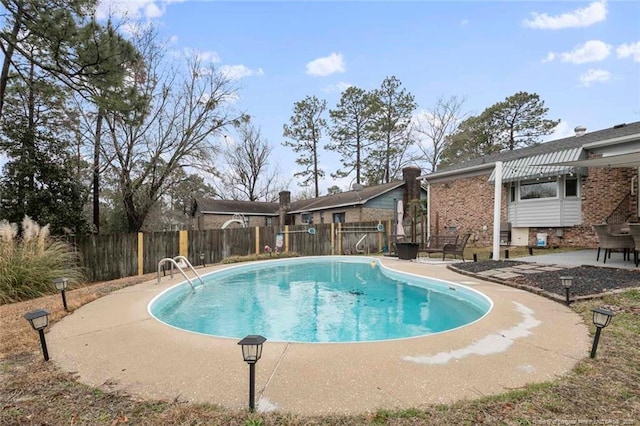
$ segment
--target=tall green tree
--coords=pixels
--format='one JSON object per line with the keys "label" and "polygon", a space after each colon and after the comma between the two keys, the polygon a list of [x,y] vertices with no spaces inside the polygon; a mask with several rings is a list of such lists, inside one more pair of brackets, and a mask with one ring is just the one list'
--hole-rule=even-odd
{"label": "tall green tree", "polygon": [[9,160],[5,165],[3,176],[0,182],[0,218],[19,223],[26,214],[41,224],[50,224],[53,232],[59,234],[65,232],[83,233],[88,229],[83,207],[86,201],[86,189],[78,179],[71,145],[75,144],[77,119],[73,111],[69,109],[69,91],[54,84],[48,76],[39,73],[32,62],[17,66],[24,78],[10,79],[11,84],[7,86],[5,110],[2,116],[2,132],[0,136],[0,149],[7,153]]}
{"label": "tall green tree", "polygon": [[447,137],[445,146],[439,159],[438,167],[448,166],[495,153],[502,150],[502,145],[495,132],[495,122],[491,110],[487,109],[479,116],[472,116],[460,123],[456,131],[451,135]]}
{"label": "tall green tree", "polygon": [[409,128],[413,113],[417,107],[414,96],[404,88],[397,76],[386,77],[380,88],[373,91],[374,103],[374,114],[372,125],[375,143],[365,163],[368,184],[389,183],[407,163],[406,154],[412,142],[409,132]]}
{"label": "tall green tree", "polygon": [[440,165],[449,165],[505,150],[512,150],[537,144],[543,136],[551,134],[560,121],[545,118],[548,110],[538,95],[525,92],[519,92],[485,109],[480,115],[471,117],[461,123],[456,130],[448,139],[447,146],[442,155]]}
{"label": "tall green tree", "polygon": [[548,111],[538,94],[523,92],[519,92],[490,107],[496,127],[496,132],[504,150],[510,150],[533,145],[540,142],[541,137],[551,134],[560,122],[560,120],[545,119]]}
{"label": "tall green tree", "polygon": [[332,141],[325,145],[325,149],[337,152],[341,157],[342,168],[330,175],[335,178],[346,177],[355,171],[355,183],[361,184],[362,180],[363,159],[372,143],[372,130],[371,125],[373,120],[376,103],[373,94],[357,87],[351,86],[342,92],[340,100],[335,109],[330,110],[331,126],[329,133]]}
{"label": "tall green tree", "polygon": [[100,156],[101,140],[103,133],[103,121],[107,112],[127,111],[144,108],[144,99],[138,95],[133,84],[125,84],[125,79],[134,75],[142,59],[135,47],[128,41],[120,36],[110,21],[104,27],[98,24],[94,19],[82,29],[87,34],[81,40],[78,50],[82,62],[88,64],[87,83],[80,92],[96,109],[93,137],[93,178],[92,182],[93,216],[93,223],[95,232],[99,232],[100,224],[100,181],[101,167]]}
{"label": "tall green tree", "polygon": [[283,128],[283,137],[290,139],[284,141],[283,145],[291,148],[299,155],[295,162],[305,169],[297,172],[293,176],[305,178],[299,185],[304,187],[309,186],[313,181],[315,197],[319,197],[319,179],[324,177],[324,172],[319,166],[319,144],[323,132],[327,127],[327,122],[323,116],[327,108],[327,100],[321,100],[315,96],[307,96],[302,100],[295,103],[293,113],[289,124],[285,124]]}
{"label": "tall green tree", "polygon": [[[87,85],[87,79],[96,77],[105,70],[95,66],[112,58],[105,55],[89,57],[80,55],[79,47],[89,41],[98,42],[94,32],[97,26],[90,21],[95,12],[97,0],[2,0],[2,22],[0,32],[0,48],[4,55],[0,77],[0,115],[3,109],[7,84],[12,66],[21,61],[28,61],[64,85],[75,90],[81,90]],[[39,46],[34,50],[32,46]]]}

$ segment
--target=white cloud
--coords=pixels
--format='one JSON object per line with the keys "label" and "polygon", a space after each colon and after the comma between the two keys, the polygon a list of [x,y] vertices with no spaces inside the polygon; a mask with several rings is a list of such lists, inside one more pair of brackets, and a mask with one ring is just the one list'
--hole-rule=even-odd
{"label": "white cloud", "polygon": [[636,62],[640,62],[640,41],[636,42],[627,44],[626,43],[619,46],[616,51],[618,58],[625,58],[630,57]]}
{"label": "white cloud", "polygon": [[558,58],[563,62],[567,62],[575,64],[580,64],[584,63],[601,61],[607,58],[612,50],[612,46],[605,43],[599,40],[590,40],[581,45],[576,46],[569,52],[558,53],[550,52],[542,62],[549,62]]}
{"label": "white cloud", "polygon": [[337,82],[339,83],[327,85],[323,89],[322,87],[322,91],[330,93],[341,93],[347,89],[348,88],[353,86],[352,84],[344,82]]}
{"label": "white cloud", "polygon": [[314,76],[327,76],[336,73],[345,73],[345,65],[343,55],[333,52],[328,56],[315,59],[306,64],[306,74]]}
{"label": "white cloud", "polygon": [[567,121],[562,120],[556,127],[553,132],[553,133],[542,138],[543,142],[544,142],[560,139],[576,135],[574,129]]}
{"label": "white cloud", "polygon": [[526,27],[538,29],[549,29],[554,30],[568,28],[586,27],[605,20],[607,15],[607,7],[606,0],[592,2],[589,6],[555,16],[551,16],[546,13],[540,13],[532,12],[532,19],[525,19],[522,24]]}
{"label": "white cloud", "polygon": [[260,68],[255,69],[251,69],[244,65],[241,64],[237,65],[222,65],[219,69],[222,74],[227,78],[231,80],[239,80],[246,77],[253,76],[260,76],[264,75],[264,71]]}
{"label": "white cloud", "polygon": [[609,80],[612,74],[608,71],[600,69],[590,69],[585,73],[579,76],[579,80],[582,86],[589,87],[592,83],[597,82],[605,82]]}
{"label": "white cloud", "polygon": [[469,24],[469,20],[467,19],[463,19],[460,23],[459,25],[461,26],[465,26]]}
{"label": "white cloud", "polygon": [[556,58],[556,54],[552,52],[551,52],[547,54],[546,58],[541,61],[544,63],[549,62],[554,60]]}
{"label": "white cloud", "polygon": [[184,0],[99,0],[96,12],[97,19],[104,19],[113,16],[118,18],[139,19],[143,18],[152,19],[163,16],[166,11],[166,6],[171,3],[186,1]]}

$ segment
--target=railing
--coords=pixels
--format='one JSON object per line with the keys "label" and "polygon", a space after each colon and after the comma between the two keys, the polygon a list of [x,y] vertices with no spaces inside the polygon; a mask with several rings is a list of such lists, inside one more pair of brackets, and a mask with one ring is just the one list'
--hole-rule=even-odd
{"label": "railing", "polygon": [[617,206],[609,216],[604,220],[608,224],[621,224],[627,222],[631,215],[630,202],[630,193],[627,193],[625,197],[621,200]]}
{"label": "railing", "polygon": [[[189,283],[192,289],[195,290],[195,287],[192,281],[186,274],[180,266],[174,259],[170,258],[165,258],[158,261],[157,276],[157,283],[159,284],[161,281],[161,277],[160,272],[163,265],[167,262],[171,264],[170,274],[173,279],[173,266],[175,266],[182,275]],[[200,278],[199,275],[195,274]],[[203,281],[200,279],[201,283]],[[186,262],[190,265],[190,263]],[[177,256],[180,257],[182,256]]]}
{"label": "railing", "polygon": [[356,244],[355,249],[357,253],[363,253],[366,251],[362,248],[359,249],[359,247],[367,238],[368,234],[364,234]]}

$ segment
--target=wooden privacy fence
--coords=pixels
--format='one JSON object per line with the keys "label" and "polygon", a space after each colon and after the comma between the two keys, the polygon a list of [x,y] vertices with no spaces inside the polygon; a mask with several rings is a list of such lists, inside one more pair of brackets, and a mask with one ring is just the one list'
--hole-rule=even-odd
{"label": "wooden privacy fence", "polygon": [[[205,264],[219,263],[225,258],[233,256],[243,256],[264,253],[266,244],[274,251],[292,251],[304,256],[343,254],[368,254],[386,251],[389,246],[391,221],[379,222],[370,222],[264,227],[216,229],[206,230],[78,236],[69,241],[74,244],[89,281],[109,280],[155,272],[159,261],[165,257],[185,256],[195,266]],[[282,243],[282,247],[277,247],[278,233]],[[310,227],[314,229],[314,233],[309,232]]]}

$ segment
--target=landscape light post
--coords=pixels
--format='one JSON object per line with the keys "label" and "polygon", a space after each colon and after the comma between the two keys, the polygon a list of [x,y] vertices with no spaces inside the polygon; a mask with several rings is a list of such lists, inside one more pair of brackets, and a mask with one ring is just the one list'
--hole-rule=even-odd
{"label": "landscape light post", "polygon": [[61,292],[64,310],[68,311],[67,303],[66,298],[66,289],[68,285],[68,278],[58,278],[53,280],[53,282],[57,290]]}
{"label": "landscape light post", "polygon": [[593,316],[593,322],[596,327],[596,331],[590,356],[591,358],[595,358],[597,348],[599,341],[601,330],[607,326],[608,326],[614,314],[612,311],[601,308],[592,308]]}
{"label": "landscape light post", "polygon": [[38,309],[24,314],[24,318],[29,321],[30,324],[34,330],[38,331],[40,339],[44,360],[48,362],[49,358],[44,333],[44,328],[46,328],[48,324],[48,317],[50,312],[46,310]]}
{"label": "landscape light post", "polygon": [[573,281],[573,277],[569,276],[563,276],[561,277],[560,278],[561,282],[565,290],[566,300],[566,305],[569,306],[570,304],[570,289],[572,285]]}
{"label": "landscape light post", "polygon": [[261,357],[263,343],[267,340],[265,337],[258,335],[248,335],[237,343],[242,346],[242,352],[244,361],[248,363],[250,368],[249,383],[249,408],[252,413],[255,408],[255,365]]}

